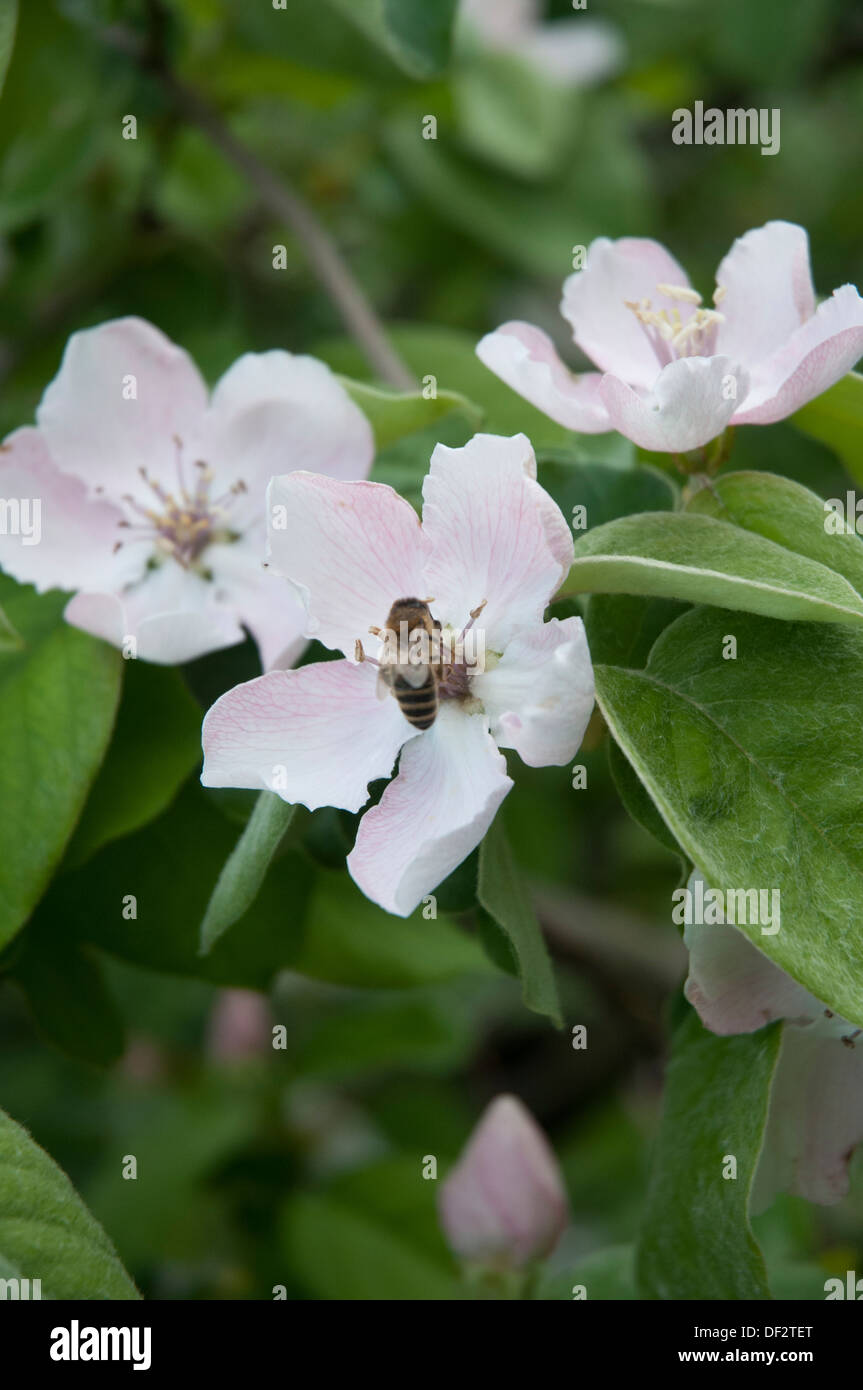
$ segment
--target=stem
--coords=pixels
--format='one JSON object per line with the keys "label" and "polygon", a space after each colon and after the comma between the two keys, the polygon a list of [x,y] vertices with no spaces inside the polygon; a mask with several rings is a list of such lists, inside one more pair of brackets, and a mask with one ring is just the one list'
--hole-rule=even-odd
{"label": "stem", "polygon": [[[130,32],[113,26],[103,34],[107,42],[127,53],[158,78],[180,112],[206,134],[212,142],[252,186],[270,212],[288,225],[302,246],[315,273],[365,355],[376,375],[396,389],[413,390],[417,384],[410,370],[389,343],[381,323],[364,292],[344,260],[333,238],[304,200],[283,178],[278,176],[233,134],[219,113],[191,87],[176,78],[166,63],[161,42],[146,45]],[[151,11],[158,15],[162,6],[151,5]]]}

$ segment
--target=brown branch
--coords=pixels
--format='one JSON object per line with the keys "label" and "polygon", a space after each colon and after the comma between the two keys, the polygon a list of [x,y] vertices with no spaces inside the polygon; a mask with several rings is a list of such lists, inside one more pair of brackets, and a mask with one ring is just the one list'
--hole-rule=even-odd
{"label": "brown branch", "polygon": [[160,51],[127,30],[113,26],[103,31],[105,42],[135,59],[141,66],[157,77],[181,114],[203,132],[252,187],[265,207],[277,218],[287,224],[303,248],[314,271],[376,374],[389,385],[402,390],[413,390],[417,382],[404,362],[392,347],[367,296],[345,262],[332,236],[307,204],[282,176],[277,176],[257,155],[235,136],[217,110],[198,93],[174,75]]}

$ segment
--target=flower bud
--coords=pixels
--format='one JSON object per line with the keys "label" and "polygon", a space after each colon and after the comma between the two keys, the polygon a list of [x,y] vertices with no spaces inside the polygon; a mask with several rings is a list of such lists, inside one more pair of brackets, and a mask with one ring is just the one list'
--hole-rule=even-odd
{"label": "flower bud", "polygon": [[568,1204],[558,1163],[544,1135],[522,1103],[515,1096],[505,1095],[497,1097],[487,1108],[461,1156],[442,1187],[439,1198],[441,1224],[451,1248],[464,1260],[509,1269],[517,1269],[551,1253],[568,1221]]}

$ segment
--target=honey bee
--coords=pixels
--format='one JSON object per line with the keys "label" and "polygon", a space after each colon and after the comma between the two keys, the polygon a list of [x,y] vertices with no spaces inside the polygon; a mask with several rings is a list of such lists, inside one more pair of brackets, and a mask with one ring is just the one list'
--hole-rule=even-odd
{"label": "honey bee", "polygon": [[382,699],[389,691],[394,695],[404,716],[413,727],[419,730],[427,730],[435,721],[438,710],[438,686],[443,674],[440,665],[404,660],[403,639],[418,629],[424,630],[432,644],[435,640],[435,634],[440,632],[440,623],[432,617],[427,601],[412,597],[395,600],[384,627],[375,634],[384,637],[391,632],[398,642],[398,659],[381,662],[378,675],[378,692]]}

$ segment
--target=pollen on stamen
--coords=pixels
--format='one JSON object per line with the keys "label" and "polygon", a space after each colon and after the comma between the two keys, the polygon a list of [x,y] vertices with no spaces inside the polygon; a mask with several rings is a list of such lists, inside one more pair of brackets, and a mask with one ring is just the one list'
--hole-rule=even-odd
{"label": "pollen on stamen", "polygon": [[676,300],[700,306],[703,297],[696,291],[688,286],[678,286],[665,283],[658,283],[656,287],[657,291],[667,297]]}

